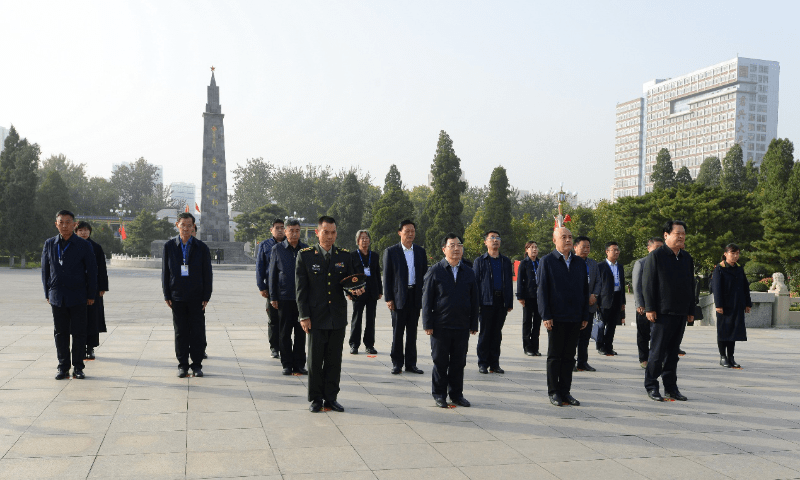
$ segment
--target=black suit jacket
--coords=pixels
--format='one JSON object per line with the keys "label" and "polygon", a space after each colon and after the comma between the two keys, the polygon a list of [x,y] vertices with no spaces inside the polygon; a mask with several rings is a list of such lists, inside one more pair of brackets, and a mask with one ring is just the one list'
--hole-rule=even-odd
{"label": "black suit jacket", "polygon": [[59,262],[59,250],[58,243],[61,238],[60,234],[45,240],[41,259],[42,277],[45,296],[53,306],[66,307],[86,305],[88,299],[95,299],[98,291],[97,284],[98,275],[96,259],[90,243],[74,234],[67,241],[67,248],[61,250],[61,257],[63,264]]}
{"label": "black suit jacket", "polygon": [[408,267],[401,243],[399,243],[385,249],[383,257],[383,268],[384,298],[386,302],[393,301],[396,309],[411,307],[418,309],[422,309],[422,294],[424,278],[427,271],[427,256],[424,248],[417,245],[412,246],[414,254],[415,281],[414,298],[407,298],[409,281],[408,276]]}
{"label": "black suit jacket", "polygon": [[353,262],[357,273],[364,273],[365,264],[370,270],[370,275],[367,279],[366,284],[366,291],[362,296],[364,300],[377,300],[383,292],[383,284],[381,276],[381,271],[379,259],[379,255],[375,252],[370,250],[365,260],[359,250],[352,252]]}
{"label": "black suit jacket", "polygon": [[181,266],[183,262],[183,256],[180,235],[165,242],[162,257],[162,287],[165,300],[189,302],[209,302],[212,292],[213,276],[210,251],[206,244],[196,238],[192,237],[189,243],[187,263],[189,270],[189,276],[181,276]]}
{"label": "black suit jacket", "polygon": [[106,262],[106,258],[103,250],[101,246],[90,238],[87,240],[91,244],[96,259],[98,276],[97,283],[97,287],[98,291],[109,291],[109,286]]}
{"label": "black suit jacket", "polygon": [[331,257],[327,269],[319,243],[315,247],[304,248],[298,253],[295,271],[295,279],[296,297],[300,320],[310,318],[312,330],[323,330],[342,329],[347,326],[347,300],[345,296],[345,292],[340,284],[342,279],[355,273],[355,269],[350,252],[334,245],[331,250]]}
{"label": "black suit jacket", "polygon": [[[608,309],[612,306],[614,298],[614,277],[613,272],[607,261],[598,262],[598,267],[600,283],[600,294],[598,297],[598,307],[604,309]],[[622,264],[618,262],[617,265],[620,284],[621,302],[622,306],[626,304],[625,289],[625,283],[624,268]],[[624,309],[621,318],[625,318]]]}

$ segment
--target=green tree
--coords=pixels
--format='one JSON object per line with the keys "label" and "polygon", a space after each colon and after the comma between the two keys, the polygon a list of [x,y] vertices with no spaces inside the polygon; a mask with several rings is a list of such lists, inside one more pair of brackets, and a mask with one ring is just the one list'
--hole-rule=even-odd
{"label": "green tree", "polygon": [[736,191],[741,190],[745,187],[746,181],[746,173],[743,158],[743,152],[741,146],[737,143],[732,146],[726,154],[722,162],[722,171],[720,175],[720,187],[725,190],[730,191]]}
{"label": "green tree", "polygon": [[745,191],[752,192],[756,190],[758,185],[759,172],[759,168],[754,164],[753,160],[748,160],[744,168],[744,181],[742,186]]}
{"label": "green tree", "polygon": [[696,181],[697,183],[710,188],[716,188],[720,186],[720,179],[722,167],[719,158],[714,156],[706,158],[701,165]]}
{"label": "green tree", "polygon": [[550,216],[553,211],[557,208],[557,202],[554,196],[546,193],[537,192],[535,193],[528,193],[524,195],[516,202],[512,202],[512,218],[521,218],[527,214],[533,220],[541,219]]}
{"label": "green tree", "polygon": [[513,235],[511,211],[512,212],[510,197],[512,193],[505,168],[498,166],[493,171],[490,178],[488,193],[485,200],[479,226],[482,234],[491,229],[497,230],[501,233],[503,251],[514,252],[519,248],[518,243]]}
{"label": "green tree", "polygon": [[270,193],[275,166],[261,157],[248,159],[244,166],[238,166],[233,171],[233,188],[234,192],[231,198],[232,209],[246,213],[253,212],[257,209],[270,203]]}
{"label": "green tree", "polygon": [[39,186],[36,193],[36,205],[37,217],[36,222],[38,229],[38,245],[42,245],[46,239],[55,235],[56,230],[53,224],[55,220],[56,213],[63,209],[69,210],[74,212],[74,207],[70,200],[70,194],[67,186],[58,171],[50,170]]}
{"label": "green tree", "polygon": [[[429,198],[432,192],[432,189],[426,185],[419,185],[414,187],[408,192],[409,198],[414,206],[414,210],[412,218],[421,219]],[[421,232],[418,228],[416,237],[416,241],[420,243],[424,243],[424,232]]]}
{"label": "green tree", "polygon": [[690,171],[686,166],[682,166],[678,171],[675,176],[675,186],[684,186],[691,185],[693,182]]}
{"label": "green tree", "polygon": [[465,191],[461,196],[462,203],[464,206],[461,216],[462,224],[467,225],[473,221],[476,212],[483,207],[485,201],[489,190],[486,186],[470,186],[468,185]]}
{"label": "green tree", "polygon": [[787,139],[773,139],[770,143],[760,166],[758,187],[757,192],[759,198],[764,206],[772,205],[773,208],[777,208],[784,203],[785,194],[783,190],[785,188],[791,174],[794,163],[793,152],[793,143]]}
{"label": "green tree", "polygon": [[77,164],[68,159],[63,153],[56,155],[52,155],[43,161],[39,170],[39,182],[42,183],[50,172],[58,172],[61,178],[67,187],[70,200],[76,214],[81,215],[92,215],[89,211],[91,200],[88,191],[88,179],[85,172],[85,164],[81,163]]}
{"label": "green tree", "polygon": [[166,219],[157,219],[156,215],[144,209],[142,209],[135,219],[126,225],[126,230],[127,238],[124,243],[124,250],[126,254],[148,256],[151,252],[150,246],[153,241],[158,240],[167,240],[176,234],[175,226]]}
{"label": "green tree", "polygon": [[369,229],[372,239],[370,248],[380,254],[384,249],[398,242],[397,228],[401,220],[414,218],[414,207],[407,192],[403,188],[400,173],[395,164],[392,164],[386,176],[383,190],[383,194],[373,207],[373,218]]}
{"label": "green tree", "polygon": [[355,172],[351,171],[344,179],[341,185],[341,190],[335,201],[327,213],[336,219],[337,225],[337,245],[348,249],[353,250],[355,245],[355,235],[358,230],[362,228],[362,223],[364,212],[364,202],[362,189]]}
{"label": "green tree", "polygon": [[119,253],[123,253],[123,249],[122,242],[116,237],[108,224],[96,222],[92,224],[91,239],[102,246],[106,258],[111,258],[112,254]]}
{"label": "green tree", "polygon": [[653,190],[668,189],[675,187],[675,174],[673,165],[669,151],[665,148],[663,148],[657,153],[656,161],[651,174],[651,180],[653,183]]}
{"label": "green tree", "polygon": [[243,213],[235,217],[234,221],[238,224],[234,237],[235,241],[248,243],[252,242],[255,247],[259,242],[271,237],[270,229],[273,221],[277,218],[284,218],[288,216],[286,209],[275,204],[271,203],[260,207],[253,211],[248,213]]}
{"label": "green tree", "polygon": [[36,192],[40,150],[38,145],[29,143],[26,138],[21,139],[13,124],[4,143],[4,149],[0,156],[0,248],[8,252],[11,260],[16,256],[21,257],[21,266],[25,266],[26,256],[36,248],[39,232],[37,228],[26,228],[37,215],[35,208]]}
{"label": "green tree", "polygon": [[143,158],[140,158],[130,165],[126,164],[120,165],[112,174],[111,182],[114,188],[117,192],[120,200],[124,207],[133,211],[139,211],[145,208],[152,207],[152,198],[156,191],[158,172],[158,168],[150,164]]}
{"label": "green tree", "polygon": [[485,252],[485,231],[483,226],[485,217],[483,208],[479,208],[475,213],[472,220],[467,226],[463,235],[464,245],[463,257],[471,261]]}
{"label": "green tree", "polygon": [[463,236],[464,226],[460,218],[463,208],[460,196],[466,190],[466,183],[461,180],[462,172],[460,165],[460,159],[456,156],[451,139],[446,132],[442,130],[439,136],[436,153],[431,167],[433,191],[429,197],[420,222],[422,229],[425,233],[425,247],[430,257],[437,260],[443,256],[440,245],[443,237],[450,232]]}
{"label": "green tree", "polygon": [[92,215],[105,216],[110,214],[110,210],[118,208],[118,194],[111,182],[103,177],[91,177],[88,181],[83,199],[86,210],[81,212],[83,215]]}

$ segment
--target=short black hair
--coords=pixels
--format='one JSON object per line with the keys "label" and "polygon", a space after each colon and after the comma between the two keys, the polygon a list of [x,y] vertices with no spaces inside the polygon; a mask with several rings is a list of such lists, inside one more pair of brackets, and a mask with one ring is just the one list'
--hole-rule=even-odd
{"label": "short black hair", "polygon": [[497,236],[501,236],[500,232],[496,230],[487,230],[485,233],[484,237],[488,237],[491,233],[495,233]]}
{"label": "short black hair", "polygon": [[77,230],[82,229],[88,229],[91,236],[92,230],[92,228],[88,221],[79,221],[76,226],[74,230],[77,232]]}
{"label": "short black hair", "polygon": [[588,236],[582,235],[580,236],[578,236],[574,241],[574,245],[578,246],[577,245],[584,241],[588,241],[591,246],[591,240]]}
{"label": "short black hair", "polygon": [[447,245],[448,240],[453,239],[458,239],[460,243],[464,244],[463,243],[463,241],[461,237],[456,234],[451,232],[452,233],[449,233],[443,238],[441,246],[444,247]]}
{"label": "short black hair", "polygon": [[299,220],[295,219],[289,219],[285,224],[286,227],[297,226],[298,226],[299,228],[300,224]]}
{"label": "short black hair", "polygon": [[671,234],[672,230],[675,225],[679,225],[683,227],[685,231],[686,229],[686,224],[684,221],[680,220],[669,220],[664,224],[663,229],[663,233]]}
{"label": "short black hair", "polygon": [[531,241],[526,242],[525,249],[526,251],[530,246],[534,245],[537,245],[538,248],[538,243],[534,241],[530,240]]}
{"label": "short black hair", "polygon": [[650,247],[649,246],[654,244],[655,243],[664,243],[664,239],[660,237],[651,237],[647,240],[646,245],[646,246]]}
{"label": "short black hair", "polygon": [[193,224],[195,223],[195,218],[191,213],[187,212],[183,212],[179,214],[178,214],[176,223],[181,221],[179,220],[189,218],[192,220]]}
{"label": "short black hair", "polygon": [[284,224],[284,220],[280,218],[275,218],[272,223],[271,226],[272,227],[279,223],[280,224]]}
{"label": "short black hair", "polygon": [[64,216],[68,216],[72,217],[73,221],[75,220],[75,216],[74,213],[68,210],[61,210],[57,213],[56,217],[56,221],[59,217]]}
{"label": "short black hair", "polygon": [[330,216],[324,215],[318,218],[318,225],[322,225],[323,223],[336,224],[336,222],[334,218]]}
{"label": "short black hair", "polygon": [[412,220],[408,219],[405,219],[400,222],[398,229],[398,232],[402,230],[403,229],[405,225],[412,225],[416,231],[416,225]]}
{"label": "short black hair", "polygon": [[610,247],[615,246],[619,247],[619,245],[617,242],[613,241],[610,241],[605,244],[605,250],[607,251]]}

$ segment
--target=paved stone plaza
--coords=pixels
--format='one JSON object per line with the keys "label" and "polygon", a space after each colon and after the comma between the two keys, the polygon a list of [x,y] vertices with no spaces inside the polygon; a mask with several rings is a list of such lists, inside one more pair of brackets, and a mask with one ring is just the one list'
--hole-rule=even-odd
{"label": "paved stone plaza", "polygon": [[590,362],[598,372],[576,374],[572,394],[583,403],[580,407],[553,407],[546,396],[545,357],[524,357],[520,337],[521,309],[517,306],[506,323],[501,364],[507,374],[479,375],[474,351],[477,338],[472,336],[464,392],[472,408],[436,409],[430,395],[431,363],[427,337],[419,334],[420,366],[427,374],[390,375],[391,320],[383,302],[378,305],[377,357],[344,354],[341,401],[347,412],[308,413],[304,377],[282,377],[279,362],[267,354],[265,302],[257,293],[253,271],[218,271],[207,314],[209,359],[204,363],[205,378],[177,379],[170,312],[162,300],[159,270],[109,268],[111,290],[105,298],[108,333],[102,335],[96,361],[87,363],[85,380],[53,380],[56,364],[50,308],[44,301],[39,271],[0,270],[0,478],[132,478],[403,479],[629,479],[800,478],[800,330],[749,329],[749,342],[737,344],[737,358],[744,370],[719,368],[714,327],[687,327],[679,370],[679,386],[690,401],[656,403],[647,398],[636,353],[635,328],[628,326],[617,329],[616,357],[599,357],[590,345]]}

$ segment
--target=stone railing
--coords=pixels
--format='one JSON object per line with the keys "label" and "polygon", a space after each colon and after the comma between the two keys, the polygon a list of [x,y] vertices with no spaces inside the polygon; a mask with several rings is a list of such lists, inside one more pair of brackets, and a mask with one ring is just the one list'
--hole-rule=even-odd
{"label": "stone railing", "polygon": [[110,265],[116,267],[127,267],[150,268],[156,268],[160,269],[162,266],[162,259],[148,256],[133,256],[121,254],[112,254]]}
{"label": "stone railing", "polygon": [[[774,273],[773,278],[773,284],[769,292],[751,292],[750,294],[753,305],[750,313],[745,315],[745,323],[748,328],[785,327],[800,327],[800,311],[790,311],[790,306],[795,303],[800,303],[800,298],[790,298],[789,291],[784,282],[784,276],[780,273]],[[700,298],[699,305],[702,309],[704,318],[700,325],[716,325],[716,314],[713,294]]]}

